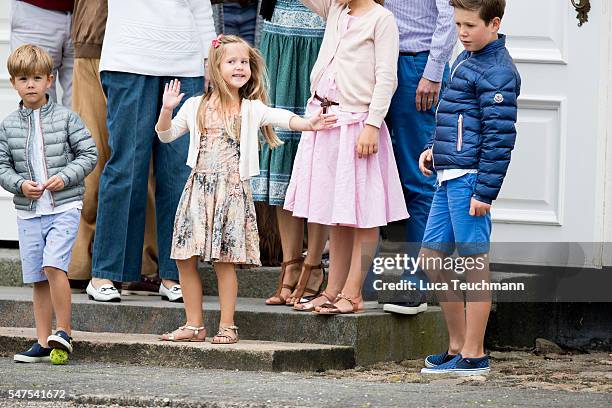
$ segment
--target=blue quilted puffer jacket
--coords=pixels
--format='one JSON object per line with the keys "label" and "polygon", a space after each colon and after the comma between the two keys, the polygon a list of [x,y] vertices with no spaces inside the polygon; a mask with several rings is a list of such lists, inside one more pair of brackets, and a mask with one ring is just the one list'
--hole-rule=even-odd
{"label": "blue quilted puffer jacket", "polygon": [[500,34],[498,39],[476,52],[465,51],[458,56],[451,71],[451,77],[437,108],[436,121],[436,132],[426,148],[433,148],[434,170],[449,169],[478,169],[478,174],[474,194],[476,200],[490,204],[496,199],[507,171],[516,136],[515,124],[517,117],[517,99],[520,93],[521,78],[505,46],[505,36]]}

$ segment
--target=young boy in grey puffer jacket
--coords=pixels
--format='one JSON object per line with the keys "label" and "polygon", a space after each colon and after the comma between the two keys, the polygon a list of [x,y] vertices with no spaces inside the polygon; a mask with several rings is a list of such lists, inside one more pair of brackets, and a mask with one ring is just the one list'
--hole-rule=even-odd
{"label": "young boy in grey puffer jacket", "polygon": [[[72,353],[71,322],[71,293],[66,273],[79,224],[85,178],[93,169],[97,160],[97,150],[89,132],[75,113],[49,100],[47,92],[53,81],[52,69],[54,65],[49,55],[39,47],[27,44],[16,49],[9,57],[7,64],[11,83],[22,99],[19,109],[8,116],[0,125],[0,185],[14,195],[19,233],[19,243],[24,284],[33,284],[34,313],[38,341],[28,350],[15,355],[14,360],[20,362],[35,362],[48,361],[53,347]],[[52,311],[56,314],[56,332],[52,334]]]}

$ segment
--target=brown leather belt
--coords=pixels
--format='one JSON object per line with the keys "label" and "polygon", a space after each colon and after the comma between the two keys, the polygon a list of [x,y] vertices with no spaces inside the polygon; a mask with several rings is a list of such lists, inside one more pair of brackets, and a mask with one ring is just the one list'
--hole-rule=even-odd
{"label": "brown leather belt", "polygon": [[314,98],[322,103],[320,105],[323,109],[323,114],[327,113],[327,108],[328,108],[335,105],[339,105],[339,103],[334,101],[328,100],[330,99],[320,97],[315,91]]}

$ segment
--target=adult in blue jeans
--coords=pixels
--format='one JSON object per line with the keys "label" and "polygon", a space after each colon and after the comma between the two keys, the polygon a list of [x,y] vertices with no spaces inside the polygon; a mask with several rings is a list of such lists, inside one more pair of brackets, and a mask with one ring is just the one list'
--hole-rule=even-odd
{"label": "adult in blue jeans", "polygon": [[181,89],[185,94],[184,100],[203,91],[204,62],[212,40],[216,37],[210,0],[189,0],[178,2],[169,10],[164,0],[108,0],[108,17],[100,64],[102,86],[107,99],[107,122],[111,155],[102,173],[100,181],[96,231],[93,249],[93,277],[86,291],[92,299],[102,301],[120,301],[120,294],[111,281],[127,282],[140,280],[149,166],[152,156],[156,181],[155,202],[159,258],[160,294],[171,301],[181,301],[182,297],[176,263],[169,258],[175,212],[185,183],[191,170],[185,165],[189,141],[184,137],[170,144],[159,143],[154,127],[161,107],[165,83],[177,77],[181,82]]}
{"label": "adult in blue jeans", "polygon": [[258,9],[260,0],[212,0],[213,10],[217,32],[239,36],[243,38],[253,46],[258,46],[261,21],[258,15]]}
{"label": "adult in blue jeans", "polygon": [[[405,224],[406,253],[413,258],[418,255],[435,189],[435,178],[425,178],[418,169],[418,159],[435,130],[435,112],[441,91],[448,77],[448,65],[457,37],[455,26],[453,9],[447,0],[386,0],[384,6],[395,15],[400,34],[400,54],[398,62],[398,87],[392,100],[388,116],[394,152],[404,190],[404,195],[410,217]],[[407,297],[402,293],[397,293],[397,301],[383,305],[385,311],[406,314],[414,314],[427,310],[426,296],[416,289]],[[375,291],[373,284],[377,278],[370,270],[364,286],[364,293],[371,298]],[[400,279],[416,282],[425,277],[421,272],[406,269]]]}

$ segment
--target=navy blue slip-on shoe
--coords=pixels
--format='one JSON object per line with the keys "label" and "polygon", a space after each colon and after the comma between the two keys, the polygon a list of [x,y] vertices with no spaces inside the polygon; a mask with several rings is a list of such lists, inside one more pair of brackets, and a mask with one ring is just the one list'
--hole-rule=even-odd
{"label": "navy blue slip-on shoe", "polygon": [[15,362],[30,363],[34,363],[45,362],[50,361],[50,354],[52,349],[43,347],[37,342],[32,345],[29,350],[15,354],[14,359]]}
{"label": "navy blue slip-on shoe", "polygon": [[480,375],[486,374],[490,372],[489,359],[487,355],[481,358],[464,358],[459,354],[452,359],[445,363],[435,367],[427,368],[423,368],[421,371],[422,374],[454,374],[463,376]]}
{"label": "navy blue slip-on shoe", "polygon": [[70,354],[73,350],[72,343],[72,339],[64,330],[59,330],[54,334],[50,335],[47,340],[49,347],[55,349],[61,349],[66,351]]}
{"label": "navy blue slip-on shoe", "polygon": [[427,356],[424,361],[425,361],[425,363],[426,367],[430,368],[438,366],[447,362],[454,358],[456,355],[449,354],[446,350],[445,352],[437,354]]}

